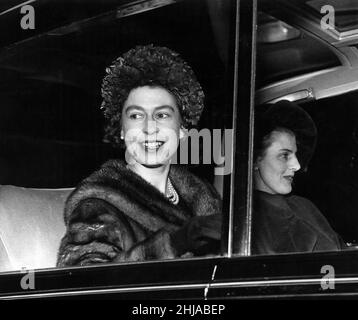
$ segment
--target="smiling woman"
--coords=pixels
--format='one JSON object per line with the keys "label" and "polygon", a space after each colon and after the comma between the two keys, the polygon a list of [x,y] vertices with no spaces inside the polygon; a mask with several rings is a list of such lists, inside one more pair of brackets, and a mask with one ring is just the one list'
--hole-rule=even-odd
{"label": "smiling woman", "polygon": [[268,254],[294,252],[332,251],[342,249],[344,245],[340,238],[334,231],[324,217],[311,201],[291,194],[295,174],[301,167],[306,167],[314,150],[316,141],[316,127],[309,115],[302,109],[294,104],[287,101],[282,101],[270,107],[258,117],[255,133],[255,141],[254,184],[255,188],[254,199],[252,242],[252,254]]}
{"label": "smiling woman", "polygon": [[[179,139],[185,138],[185,129],[180,125],[182,122],[179,110],[172,94],[163,88],[157,87],[144,86],[132,90],[129,95],[123,107],[122,125],[121,136],[125,139],[127,154],[126,160],[130,167],[134,171],[140,171],[142,167],[150,168],[161,167],[167,163],[177,150]],[[164,193],[165,184],[159,188]]]}
{"label": "smiling woman", "polygon": [[272,194],[287,194],[291,192],[292,188],[291,184],[292,184],[295,172],[301,168],[296,156],[297,150],[295,134],[291,130],[284,128],[278,128],[271,132],[269,136],[264,138],[265,144],[269,145],[265,149],[264,154],[258,156],[254,174],[256,189]]}
{"label": "smiling woman", "polygon": [[221,201],[214,188],[179,166],[171,165],[171,158],[176,151],[180,139],[184,139],[186,129],[198,123],[203,106],[204,94],[191,68],[174,52],[167,48],[150,45],[136,47],[117,59],[107,71],[102,88],[103,103],[102,108],[108,121],[106,129],[107,139],[117,146],[125,144],[127,161],[113,160],[107,162],[96,172],[79,184],[66,201],[65,218],[67,231],[61,243],[58,261],[58,266],[83,265],[106,262],[139,261],[151,259],[166,259],[178,257],[183,253],[192,252],[196,248],[184,247],[178,240],[182,235],[181,228],[187,220],[194,217],[221,213]]}

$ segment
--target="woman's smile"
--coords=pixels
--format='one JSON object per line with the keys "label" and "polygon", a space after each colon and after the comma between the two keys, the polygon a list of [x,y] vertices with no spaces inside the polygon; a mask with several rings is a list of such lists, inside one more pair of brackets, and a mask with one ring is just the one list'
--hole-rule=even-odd
{"label": "woman's smile", "polygon": [[170,92],[160,87],[143,86],[133,89],[129,94],[123,108],[122,125],[122,132],[125,139],[126,147],[126,159],[148,166],[167,165],[177,149],[180,137],[184,136],[181,126],[181,116],[174,97]]}
{"label": "woman's smile", "polygon": [[149,152],[154,151],[158,151],[158,149],[166,142],[162,141],[144,141],[142,144],[145,149]]}

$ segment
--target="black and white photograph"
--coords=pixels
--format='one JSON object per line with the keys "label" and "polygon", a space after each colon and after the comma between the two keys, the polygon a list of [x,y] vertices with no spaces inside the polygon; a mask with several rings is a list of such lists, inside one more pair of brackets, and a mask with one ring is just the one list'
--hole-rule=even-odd
{"label": "black and white photograph", "polygon": [[358,299],[358,0],[1,0],[0,9],[0,300],[34,300],[111,299],[131,302],[126,311],[129,318],[176,318],[204,316],[219,319],[227,318],[233,301]]}

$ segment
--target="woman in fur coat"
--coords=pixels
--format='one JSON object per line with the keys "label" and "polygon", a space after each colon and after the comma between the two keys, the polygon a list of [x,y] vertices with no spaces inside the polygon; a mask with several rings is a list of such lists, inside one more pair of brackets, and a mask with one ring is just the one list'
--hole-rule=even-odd
{"label": "woman in fur coat", "polygon": [[[87,264],[176,258],[189,251],[195,252],[200,246],[200,238],[193,241],[186,241],[187,228],[183,227],[190,218],[221,213],[221,202],[214,188],[187,171],[183,167],[171,164],[171,159],[177,149],[180,139],[184,139],[189,128],[196,125],[203,109],[204,94],[191,68],[180,58],[178,54],[167,48],[150,45],[136,47],[114,61],[113,65],[108,68],[102,86],[102,107],[107,122],[105,139],[117,146],[124,145],[126,152],[125,160],[111,160],[79,184],[66,201],[64,216],[67,229],[61,242],[58,257],[58,266],[89,265]],[[191,247],[187,243],[194,243]]]}

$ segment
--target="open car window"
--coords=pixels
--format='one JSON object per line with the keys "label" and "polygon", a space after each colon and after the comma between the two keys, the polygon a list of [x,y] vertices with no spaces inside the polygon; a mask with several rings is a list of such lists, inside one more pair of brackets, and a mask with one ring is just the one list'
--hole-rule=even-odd
{"label": "open car window", "polygon": [[[323,20],[328,18],[323,14],[308,18],[312,13],[308,7],[315,4],[315,10],[324,3],[319,1],[295,3],[297,11],[306,9],[301,20],[292,18],[292,6],[280,7],[281,1],[259,1],[257,21],[256,56],[256,96],[254,117],[256,138],[253,146],[252,207],[249,213],[251,255],[262,255],[309,253],[328,251],[343,251],[355,248],[358,236],[356,218],[354,213],[357,209],[355,180],[356,172],[356,115],[355,98],[358,88],[355,81],[356,67],[356,56],[349,53],[355,51],[355,46],[324,41],[321,35]],[[302,110],[296,114],[292,107]],[[310,122],[305,118],[304,113],[310,118]],[[321,30],[317,31],[319,25]]]}
{"label": "open car window", "polygon": [[[223,210],[228,218],[230,198],[229,188],[232,174],[233,108],[233,94],[236,4],[232,1],[112,1],[103,4],[99,1],[92,1],[84,13],[82,3],[66,1],[55,3],[34,1],[31,5],[35,13],[35,28],[17,30],[2,40],[3,47],[0,59],[1,113],[0,128],[1,160],[1,192],[0,270],[5,273],[25,269],[37,270],[55,267],[61,239],[65,233],[63,210],[66,199],[78,183],[100,167],[106,160],[125,157],[123,150],[118,150],[103,141],[104,123],[101,107],[101,83],[107,67],[120,55],[135,46],[152,44],[167,47],[179,53],[192,67],[205,93],[205,108],[199,124],[197,134],[193,133],[185,150],[187,157],[178,156],[177,161],[213,187],[225,204]],[[0,17],[7,21],[13,21],[21,8],[15,5],[4,9]],[[60,11],[56,18],[43,16],[51,9]],[[221,252],[214,256],[227,256],[227,240]],[[227,228],[230,219],[225,218],[223,229]]]}

